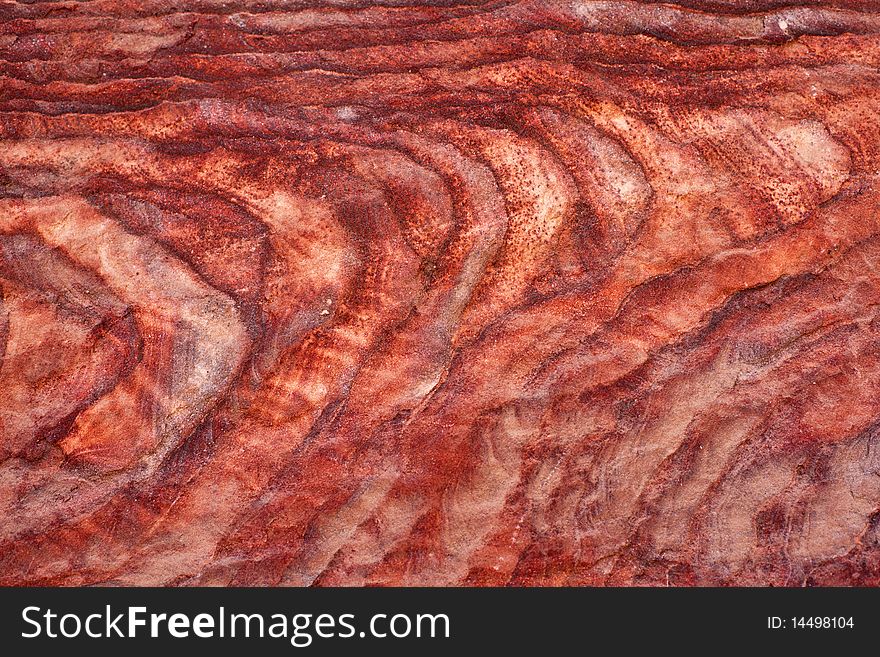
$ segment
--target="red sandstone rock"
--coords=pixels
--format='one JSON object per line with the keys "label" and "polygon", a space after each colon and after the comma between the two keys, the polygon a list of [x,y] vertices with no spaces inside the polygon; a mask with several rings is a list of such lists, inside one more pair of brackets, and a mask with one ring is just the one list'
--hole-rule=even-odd
{"label": "red sandstone rock", "polygon": [[880,584],[880,10],[871,0],[543,1],[438,3],[175,0],[0,4],[0,584],[557,585]]}

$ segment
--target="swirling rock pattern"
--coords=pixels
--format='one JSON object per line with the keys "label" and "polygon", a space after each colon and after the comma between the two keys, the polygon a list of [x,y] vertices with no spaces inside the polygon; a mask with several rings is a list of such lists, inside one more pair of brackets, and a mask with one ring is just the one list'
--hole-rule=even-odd
{"label": "swirling rock pattern", "polygon": [[0,568],[1,584],[277,585],[703,585],[880,584],[880,8],[873,0],[486,1],[310,0],[10,1],[0,4]]}

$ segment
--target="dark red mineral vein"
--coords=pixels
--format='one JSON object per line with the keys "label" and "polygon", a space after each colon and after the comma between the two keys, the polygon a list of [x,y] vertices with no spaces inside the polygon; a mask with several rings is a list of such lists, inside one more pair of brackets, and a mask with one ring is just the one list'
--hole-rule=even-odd
{"label": "dark red mineral vein", "polygon": [[152,0],[0,3],[0,584],[443,584],[880,585],[880,65],[880,6],[870,0],[761,0],[437,2]]}

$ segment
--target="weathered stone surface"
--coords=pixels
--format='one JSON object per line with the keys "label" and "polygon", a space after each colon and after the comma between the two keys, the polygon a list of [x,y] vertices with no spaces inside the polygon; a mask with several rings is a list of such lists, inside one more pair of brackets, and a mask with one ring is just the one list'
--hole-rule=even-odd
{"label": "weathered stone surface", "polygon": [[0,584],[515,585],[707,585],[880,584],[880,6],[870,0],[525,1],[412,3],[357,1],[68,0],[0,4]]}

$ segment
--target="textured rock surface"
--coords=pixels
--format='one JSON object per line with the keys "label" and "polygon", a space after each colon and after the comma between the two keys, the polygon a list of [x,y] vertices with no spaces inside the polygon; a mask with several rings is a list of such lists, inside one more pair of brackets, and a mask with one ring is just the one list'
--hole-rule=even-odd
{"label": "textured rock surface", "polygon": [[543,1],[496,2],[94,0],[0,3],[0,584],[539,584],[879,584],[880,557],[880,6],[872,0]]}

